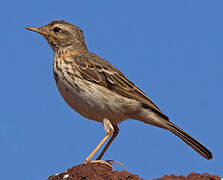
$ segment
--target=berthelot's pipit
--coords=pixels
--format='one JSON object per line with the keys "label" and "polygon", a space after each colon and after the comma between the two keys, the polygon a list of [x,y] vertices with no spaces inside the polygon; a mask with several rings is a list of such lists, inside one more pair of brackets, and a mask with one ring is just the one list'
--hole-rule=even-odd
{"label": "berthelot's pipit", "polygon": [[64,21],[54,21],[49,24],[39,28],[37,27],[28,27],[26,29],[39,33],[45,37],[54,52],[53,70],[58,90],[70,107],[88,119],[97,121],[103,123],[106,134],[90,155],[86,158],[85,162],[90,161],[95,154],[104,143],[109,139],[109,140],[96,160],[100,160],[112,142],[118,134],[119,130],[117,124],[127,119],[132,119],[137,120],[168,130],[177,136],[190,146],[202,156],[207,159],[212,159],[212,153],[196,140],[188,134],[171,122],[167,116],[161,112],[159,108],[151,101],[145,93],[138,88],[135,84],[128,80],[126,76],[111,64],[102,58],[88,51],[81,28]]}

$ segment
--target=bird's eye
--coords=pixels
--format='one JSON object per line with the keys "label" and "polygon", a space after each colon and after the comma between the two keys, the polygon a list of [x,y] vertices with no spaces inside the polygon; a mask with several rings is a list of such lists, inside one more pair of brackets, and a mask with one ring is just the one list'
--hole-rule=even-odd
{"label": "bird's eye", "polygon": [[58,27],[55,27],[53,30],[55,33],[60,31],[62,29]]}

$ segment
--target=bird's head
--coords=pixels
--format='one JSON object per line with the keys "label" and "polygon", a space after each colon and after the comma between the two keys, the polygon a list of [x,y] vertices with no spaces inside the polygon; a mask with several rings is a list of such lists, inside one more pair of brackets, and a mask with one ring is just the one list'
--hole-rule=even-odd
{"label": "bird's head", "polygon": [[44,36],[53,50],[55,52],[59,50],[67,49],[71,48],[78,49],[87,50],[87,49],[82,31],[80,28],[67,22],[63,21],[52,21],[52,22],[42,27],[26,27],[26,29],[36,32]]}

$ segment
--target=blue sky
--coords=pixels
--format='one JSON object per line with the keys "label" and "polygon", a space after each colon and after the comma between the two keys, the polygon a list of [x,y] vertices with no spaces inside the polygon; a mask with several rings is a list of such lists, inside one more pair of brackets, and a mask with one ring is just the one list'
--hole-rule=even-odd
{"label": "blue sky", "polygon": [[[82,163],[100,140],[105,134],[102,124],[85,119],[68,107],[57,91],[52,72],[53,53],[44,38],[37,34],[25,30],[25,26],[42,26],[54,20],[65,20],[83,28],[89,50],[103,57],[125,73],[127,77],[143,90],[171,120],[196,138],[212,151],[214,156],[213,160],[206,160],[169,132],[132,120],[127,120],[119,125],[120,133],[118,137],[104,156],[105,160],[112,159],[120,162],[127,166],[129,171],[147,179],[173,173],[186,175],[191,172],[216,174],[223,176],[222,162],[223,158],[222,128],[223,124],[222,114],[223,70],[223,34],[222,12],[223,1],[188,0],[156,1],[147,0],[137,1],[118,0],[108,1],[57,1],[30,1],[26,0],[14,1],[1,2],[0,13],[1,17],[1,31],[0,35],[1,43],[1,95],[0,146],[0,159],[1,179],[8,179],[35,180],[45,179],[50,175],[61,172],[73,166]],[[116,169],[126,170],[119,166],[115,165]]]}

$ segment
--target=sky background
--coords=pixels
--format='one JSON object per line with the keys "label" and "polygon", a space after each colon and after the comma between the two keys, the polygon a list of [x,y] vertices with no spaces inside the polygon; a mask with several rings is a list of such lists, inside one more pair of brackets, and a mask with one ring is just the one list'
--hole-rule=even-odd
{"label": "sky background", "polygon": [[[106,59],[126,74],[128,78],[144,91],[171,120],[198,140],[213,152],[214,159],[207,161],[179,139],[169,132],[137,121],[127,120],[119,125],[120,133],[105,155],[104,160],[110,159],[118,161],[127,166],[129,171],[147,179],[157,178],[167,174],[187,175],[191,172],[216,174],[223,177],[223,151],[222,134],[223,120],[222,116],[223,80],[223,10],[223,1],[189,0],[156,0],[129,1],[125,0],[101,1],[86,0],[82,1],[56,1],[30,1],[26,0],[14,1],[7,0],[1,3],[0,11],[1,19],[0,47],[1,51],[1,75],[0,112],[1,116],[0,125],[0,163],[1,179],[41,180],[55,173],[60,173],[71,167],[82,163],[105,134],[103,125],[97,122],[86,120],[65,104],[56,87],[52,72],[53,53],[46,41],[38,34],[25,30],[25,26],[42,26],[54,20],[65,20],[78,26],[83,30],[89,50]],[[115,165],[115,169],[126,170],[122,167]]]}

